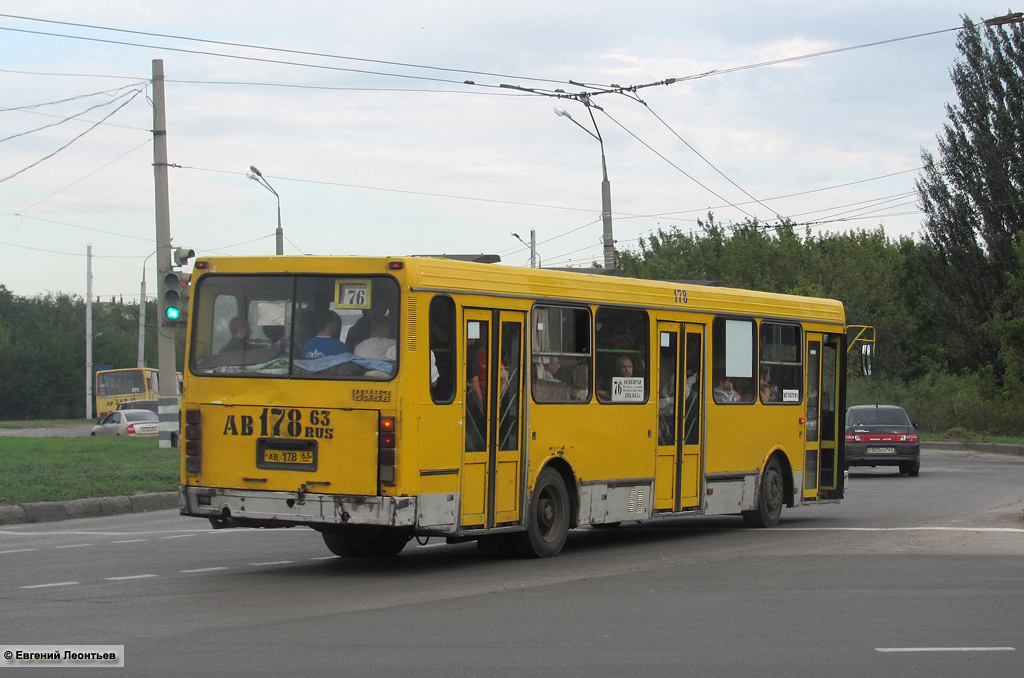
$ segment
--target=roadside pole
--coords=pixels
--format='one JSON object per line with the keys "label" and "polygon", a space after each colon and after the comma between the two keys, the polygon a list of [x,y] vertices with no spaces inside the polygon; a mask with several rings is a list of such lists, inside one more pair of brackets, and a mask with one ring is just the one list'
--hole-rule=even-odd
{"label": "roadside pole", "polygon": [[[154,120],[153,134],[154,144],[154,161],[157,268],[160,279],[172,270],[168,186],[168,175],[163,60],[155,59],[152,63],[152,73]],[[160,422],[159,448],[170,448],[176,439],[179,426],[175,344],[176,326],[167,322],[165,300],[161,294],[158,299],[157,335],[159,360],[158,367],[160,373],[158,406]]]}
{"label": "roadside pole", "polygon": [[87,287],[85,312],[86,348],[86,388],[85,419],[93,419],[93,384],[94,380],[93,367],[92,342],[93,338],[92,331],[92,247],[90,243],[87,247]]}

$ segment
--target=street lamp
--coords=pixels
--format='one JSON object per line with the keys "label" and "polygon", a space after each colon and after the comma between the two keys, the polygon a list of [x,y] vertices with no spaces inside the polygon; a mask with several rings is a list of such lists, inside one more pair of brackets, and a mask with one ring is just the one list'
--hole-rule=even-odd
{"label": "street lamp", "polygon": [[602,210],[603,232],[604,268],[609,269],[615,268],[614,244],[612,226],[610,188],[607,172],[603,141],[591,109],[593,105],[587,96],[582,96],[580,101],[586,106],[592,120],[596,133],[591,131],[579,123],[564,109],[560,107],[554,107],[554,113],[559,116],[567,118],[599,142],[601,152],[602,172]]}
{"label": "street lamp", "polygon": [[516,233],[511,233],[512,236],[530,249],[530,268],[541,267],[542,266],[536,253],[536,247],[535,230],[531,230],[531,242],[527,243]]}
{"label": "street lamp", "polygon": [[280,196],[268,182],[259,170],[254,166],[250,166],[251,173],[247,173],[248,178],[255,181],[269,190],[277,199],[277,209],[278,224],[276,234],[276,255],[283,255],[283,232],[281,218]]}

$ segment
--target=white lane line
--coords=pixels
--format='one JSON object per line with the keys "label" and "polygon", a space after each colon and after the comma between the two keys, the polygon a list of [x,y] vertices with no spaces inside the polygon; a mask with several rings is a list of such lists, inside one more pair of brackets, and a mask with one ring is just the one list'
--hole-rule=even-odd
{"label": "white lane line", "polygon": [[289,560],[285,560],[281,561],[277,561],[254,563],[249,563],[250,566],[267,566],[278,565],[291,564],[295,561]]}
{"label": "white lane line", "polygon": [[152,574],[141,574],[137,575],[133,575],[116,577],[108,577],[104,579],[111,581],[120,581],[129,580],[158,577],[160,575]]}
{"label": "white lane line", "polygon": [[59,549],[73,548],[93,546],[93,544],[74,544],[70,545],[60,545],[53,547]]}
{"label": "white lane line", "polygon": [[314,561],[327,560],[331,560],[337,558],[338,556],[331,555],[329,556],[325,556],[315,557],[309,558],[309,560]]}
{"label": "white lane line", "polygon": [[1024,533],[1024,528],[994,527],[963,527],[941,526],[907,526],[905,527],[793,527],[784,529],[792,531],[851,531],[874,532],[899,531],[935,531],[968,532],[1015,533]]}
{"label": "white lane line", "polygon": [[68,581],[70,582],[60,582],[34,585],[22,586],[21,589],[33,589],[77,585],[79,582]]}
{"label": "white lane line", "polygon": [[203,573],[208,572],[226,570],[230,568],[222,566],[218,566],[216,567],[210,567],[193,569],[183,570],[178,571],[181,573]]}
{"label": "white lane line", "polygon": [[992,647],[914,647],[892,648],[875,648],[876,652],[889,653],[912,653],[935,652],[983,652],[1006,651],[1016,651],[1016,648],[1007,646],[994,646]]}
{"label": "white lane line", "polygon": [[173,539],[191,537],[196,535],[192,534],[178,534],[176,535],[164,536],[160,538],[163,539]]}
{"label": "white lane line", "polygon": [[129,539],[127,540],[119,540],[108,542],[111,544],[116,544],[133,543],[149,541],[146,539]]}
{"label": "white lane line", "polygon": [[12,553],[29,552],[38,550],[33,548],[26,548],[24,549],[19,549],[3,551],[0,551],[0,554],[8,554]]}

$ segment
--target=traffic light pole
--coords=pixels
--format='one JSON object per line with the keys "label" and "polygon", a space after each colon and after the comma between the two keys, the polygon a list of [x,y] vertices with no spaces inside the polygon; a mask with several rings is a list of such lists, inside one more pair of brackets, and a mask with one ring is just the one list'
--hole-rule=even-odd
{"label": "traffic light pole", "polygon": [[[152,62],[152,76],[154,119],[153,133],[154,143],[154,161],[156,240],[158,278],[162,280],[172,269],[169,208],[167,152],[163,60],[157,59]],[[158,340],[159,397],[158,404],[160,423],[159,448],[170,448],[176,440],[179,427],[175,345],[175,325],[168,324],[166,316],[166,301],[161,293],[158,298],[157,336]]]}

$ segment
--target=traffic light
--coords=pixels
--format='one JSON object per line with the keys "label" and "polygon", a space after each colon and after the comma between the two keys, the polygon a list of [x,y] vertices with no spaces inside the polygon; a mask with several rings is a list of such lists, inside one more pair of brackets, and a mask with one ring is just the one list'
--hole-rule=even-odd
{"label": "traffic light", "polygon": [[187,314],[190,276],[184,272],[171,270],[164,274],[161,281],[161,297],[163,301],[165,325],[185,322]]}
{"label": "traffic light", "polygon": [[[178,270],[171,269],[162,273],[161,278],[161,299],[163,303],[163,320],[165,325],[182,323],[186,322],[190,287],[190,275]],[[178,248],[173,252],[174,265],[180,267],[186,265],[189,259],[195,256],[194,250],[186,248]]]}

